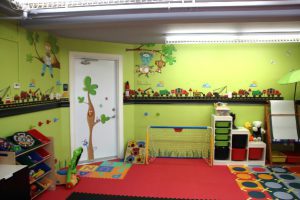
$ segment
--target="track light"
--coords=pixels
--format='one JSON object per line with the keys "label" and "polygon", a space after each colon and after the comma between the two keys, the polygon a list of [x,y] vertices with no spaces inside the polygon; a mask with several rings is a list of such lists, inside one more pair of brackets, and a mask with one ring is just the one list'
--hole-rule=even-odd
{"label": "track light", "polygon": [[293,43],[300,42],[300,32],[294,32],[286,33],[280,32],[278,33],[234,33],[236,34],[228,33],[214,33],[208,34],[210,33],[196,34],[171,34],[166,36],[165,43],[168,44],[190,44],[213,43]]}

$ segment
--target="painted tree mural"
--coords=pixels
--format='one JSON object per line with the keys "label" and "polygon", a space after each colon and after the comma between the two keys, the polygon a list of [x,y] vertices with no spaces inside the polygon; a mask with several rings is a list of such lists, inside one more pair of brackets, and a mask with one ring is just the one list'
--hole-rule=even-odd
{"label": "painted tree mural", "polygon": [[84,86],[83,90],[88,93],[87,94],[88,102],[84,102],[85,98],[83,97],[78,97],[79,104],[80,103],[85,103],[88,105],[87,120],[88,125],[89,129],[89,137],[87,149],[88,153],[88,160],[94,160],[94,156],[93,137],[93,130],[96,124],[97,124],[100,122],[103,124],[110,120],[111,117],[109,117],[104,114],[101,115],[100,118],[96,118],[96,115],[95,110],[93,104],[90,97],[96,95],[96,89],[98,89],[98,85],[96,84],[92,84],[91,78],[90,76],[86,76],[84,80]]}
{"label": "painted tree mural", "polygon": [[[167,44],[163,45],[159,48],[154,49],[154,48],[156,44],[152,43],[148,43],[146,44],[142,44],[136,48],[132,49],[126,49],[126,51],[135,51],[139,52],[141,63],[140,65],[136,65],[137,69],[136,72],[140,75],[138,76],[144,75],[149,78],[149,74],[154,73],[162,73],[162,69],[168,65],[173,65],[176,61],[176,57],[175,59],[174,53],[176,50],[175,46],[171,44]],[[156,59],[158,59],[154,61],[153,65],[151,65],[153,61],[151,60],[155,58]]]}
{"label": "painted tree mural", "polygon": [[26,60],[29,62],[32,62],[34,58],[42,63],[42,70],[41,75],[44,76],[46,69],[47,68],[48,68],[51,76],[53,79],[53,68],[61,69],[60,68],[60,63],[58,59],[57,60],[57,55],[59,51],[59,46],[58,46],[56,37],[50,34],[49,34],[47,38],[45,39],[44,44],[45,53],[41,54],[38,50],[37,46],[40,41],[40,37],[39,33],[30,31],[27,31],[27,40],[29,44],[29,45],[33,46],[35,51],[35,55],[32,55],[32,53],[28,53],[26,56]]}

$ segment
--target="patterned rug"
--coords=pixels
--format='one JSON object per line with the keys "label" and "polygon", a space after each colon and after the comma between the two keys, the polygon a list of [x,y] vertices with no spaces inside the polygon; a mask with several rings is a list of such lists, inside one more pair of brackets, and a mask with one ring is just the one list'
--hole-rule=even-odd
{"label": "patterned rug", "polygon": [[105,161],[99,165],[84,165],[80,167],[78,171],[78,175],[82,177],[99,178],[119,179],[123,179],[125,177],[131,166],[131,164],[126,164],[122,162],[117,162]]}
{"label": "patterned rug", "polygon": [[236,181],[238,185],[242,190],[246,192],[248,196],[248,200],[276,199],[281,200],[289,200],[300,199],[300,185],[299,168],[295,167],[273,166],[228,166],[231,173],[236,174]]}

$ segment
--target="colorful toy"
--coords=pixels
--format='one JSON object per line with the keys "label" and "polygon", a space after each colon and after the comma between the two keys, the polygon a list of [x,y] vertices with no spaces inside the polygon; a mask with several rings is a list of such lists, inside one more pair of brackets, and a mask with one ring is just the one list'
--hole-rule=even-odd
{"label": "colorful toy", "polygon": [[261,141],[262,139],[262,134],[266,133],[265,132],[265,130],[260,126],[262,126],[262,122],[260,121],[255,121],[251,124],[253,124],[252,130],[253,138],[254,136],[254,141]]}
{"label": "colorful toy", "polygon": [[187,91],[181,88],[176,88],[175,90],[171,90],[171,93],[175,95],[176,97],[180,96],[180,97],[184,95],[185,96],[187,97],[189,94]]}
{"label": "colorful toy", "polygon": [[159,92],[160,96],[169,96],[170,94],[170,92],[169,91],[165,89],[166,90],[160,90]]}
{"label": "colorful toy", "polygon": [[9,151],[12,145],[10,142],[3,138],[0,138],[0,151]]}
{"label": "colorful toy", "polygon": [[260,97],[264,94],[259,90],[253,90],[252,92],[252,96],[255,97],[257,96]]}
{"label": "colorful toy", "polygon": [[78,183],[79,179],[80,178],[76,175],[77,173],[76,167],[80,159],[83,149],[81,146],[73,151],[73,156],[68,165],[68,169],[67,170],[65,169],[57,171],[56,176],[57,181],[55,182],[59,185],[60,184],[65,184],[67,189],[69,189],[73,187]]}
{"label": "colorful toy", "polygon": [[264,93],[269,97],[274,97],[275,96],[280,97],[281,96],[281,92],[278,90],[273,89],[275,88],[268,88],[270,89],[264,90]]}
{"label": "colorful toy", "polygon": [[35,141],[31,135],[25,132],[18,132],[14,134],[13,137],[14,142],[24,148],[32,147],[35,143]]}

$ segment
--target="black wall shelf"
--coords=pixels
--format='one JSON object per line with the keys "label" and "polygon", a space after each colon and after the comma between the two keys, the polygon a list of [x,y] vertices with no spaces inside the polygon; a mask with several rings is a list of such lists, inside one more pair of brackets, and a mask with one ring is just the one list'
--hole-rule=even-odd
{"label": "black wall shelf", "polygon": [[130,104],[209,104],[218,102],[222,102],[234,104],[267,104],[269,100],[283,100],[283,97],[251,97],[231,98],[212,98],[183,97],[160,97],[162,98],[152,97],[145,98],[139,97],[135,97],[137,98],[125,99],[123,101],[125,105]]}
{"label": "black wall shelf", "polygon": [[12,104],[0,105],[0,118],[5,117],[23,114],[35,112],[52,109],[63,107],[69,107],[69,101],[66,99],[62,99],[64,100],[58,100],[40,101],[30,102],[18,103]]}

